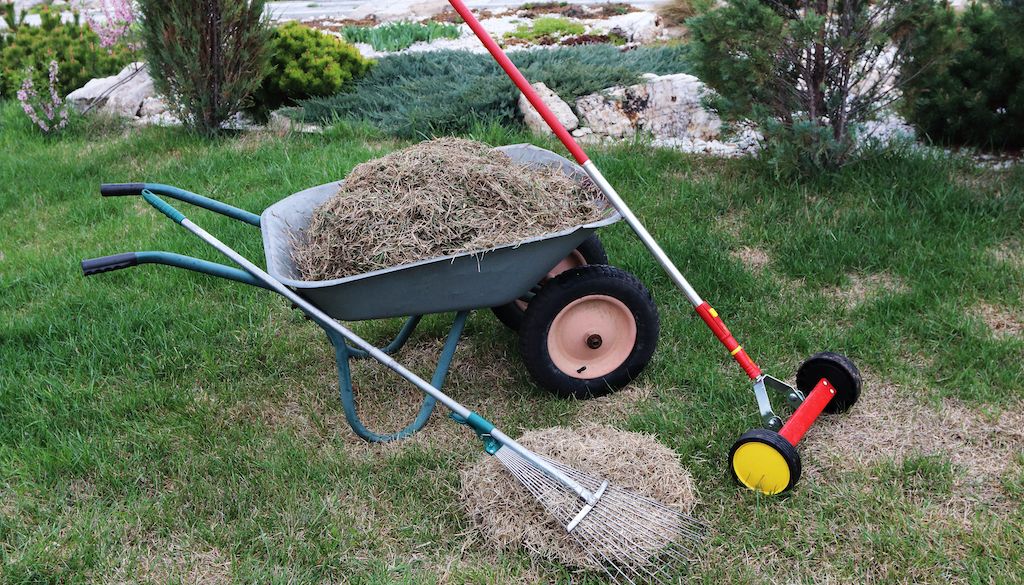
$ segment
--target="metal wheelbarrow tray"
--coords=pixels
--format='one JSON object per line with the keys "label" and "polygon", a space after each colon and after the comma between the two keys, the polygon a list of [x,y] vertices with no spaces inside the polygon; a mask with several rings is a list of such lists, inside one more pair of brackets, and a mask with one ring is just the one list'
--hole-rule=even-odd
{"label": "metal wheelbarrow tray", "polygon": [[[336,193],[343,180],[308,189],[290,196],[269,207],[262,213],[260,222],[268,273],[297,292],[336,319],[350,321],[466,310],[504,305],[520,297],[541,281],[551,267],[567,256],[598,229],[619,221],[619,214],[613,211],[604,219],[515,243],[486,250],[433,258],[347,277],[324,281],[303,281],[293,261],[292,252],[297,233],[305,232],[315,208]],[[515,145],[497,148],[519,163],[561,167],[570,176],[585,177],[583,170],[563,157],[532,145]]]}
{"label": "metal wheelbarrow tray", "polygon": [[[140,183],[102,185],[101,195],[141,195],[168,217],[180,223],[187,218],[159,199],[160,195],[192,204],[261,228],[268,275],[333,320],[353,321],[405,316],[409,317],[391,342],[378,350],[386,354],[398,352],[410,337],[425,314],[456,312],[430,385],[441,389],[470,310],[491,307],[506,325],[508,311],[519,311],[523,326],[517,328],[524,364],[538,385],[561,396],[585,397],[603,394],[623,386],[641,373],[653,354],[659,330],[657,310],[647,289],[629,273],[605,264],[607,259],[594,231],[618,221],[622,217],[613,209],[601,220],[492,249],[438,257],[328,281],[303,281],[292,259],[292,248],[308,225],[316,207],[338,191],[341,180],[298,192],[272,205],[259,215],[168,185]],[[368,441],[388,441],[409,436],[425,426],[436,401],[428,392],[415,419],[403,429],[385,435],[367,429],[358,416],[349,366],[350,359],[369,357],[369,352],[349,344],[333,323],[310,316],[324,330],[335,349],[340,397],[347,419],[354,432]],[[144,264],[163,264],[276,291],[246,270],[160,250],[113,255],[81,262],[86,276]],[[497,149],[522,164],[558,167],[579,181],[588,180],[582,168],[557,154],[531,145],[513,145]]]}

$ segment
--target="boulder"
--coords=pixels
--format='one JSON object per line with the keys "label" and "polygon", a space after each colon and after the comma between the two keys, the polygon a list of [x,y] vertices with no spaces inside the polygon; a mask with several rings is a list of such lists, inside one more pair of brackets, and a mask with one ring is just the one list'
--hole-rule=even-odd
{"label": "boulder", "polygon": [[575,106],[582,119],[582,124],[592,129],[595,133],[613,138],[626,138],[641,133],[650,134],[656,139],[680,138],[706,140],[715,140],[719,135],[722,122],[716,114],[703,106],[702,101],[710,90],[696,77],[685,73],[662,76],[647,75],[644,83],[628,87],[617,87],[579,98]]}
{"label": "boulder", "polygon": [[[569,105],[543,83],[535,83],[531,85],[540,96],[543,102],[555,115],[560,123],[570,132],[578,128],[579,120]],[[538,111],[530,104],[525,95],[520,94],[519,107],[528,128],[535,134],[548,135],[554,134]]]}
{"label": "boulder", "polygon": [[614,16],[603,20],[593,21],[594,28],[605,31],[610,34],[615,34],[625,38],[628,43],[649,43],[658,39],[665,33],[661,17],[653,12],[640,11]]}
{"label": "boulder", "polygon": [[90,80],[85,86],[74,91],[67,96],[67,101],[78,111],[101,111],[125,117],[137,117],[144,103],[149,98],[155,98],[157,94],[145,63],[131,63],[115,76]]}

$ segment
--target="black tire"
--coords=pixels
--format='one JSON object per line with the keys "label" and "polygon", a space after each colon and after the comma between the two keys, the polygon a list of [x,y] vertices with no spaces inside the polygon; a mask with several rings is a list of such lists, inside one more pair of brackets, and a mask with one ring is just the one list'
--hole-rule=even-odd
{"label": "black tire", "polygon": [[[547,282],[529,304],[519,331],[520,349],[525,366],[536,383],[560,397],[584,399],[604,395],[623,387],[640,374],[651,358],[656,348],[660,327],[660,320],[656,306],[647,288],[630,273],[614,267],[602,265],[589,265],[568,270]],[[611,356],[613,369],[599,376],[591,378],[582,377],[587,364],[577,371],[581,376],[567,374],[556,365],[549,350],[549,334],[554,321],[565,308],[575,301],[592,295],[612,297],[628,309],[628,316],[624,311],[618,314],[625,319],[631,318],[635,329],[635,339],[621,363],[615,364],[616,356]],[[591,338],[579,341],[596,352],[602,345],[601,335],[593,335],[596,346],[591,346]],[[606,351],[615,347],[608,344]]]}
{"label": "black tire", "polygon": [[[603,245],[597,235],[592,235],[575,249],[583,258],[587,265],[601,264],[600,265],[608,264],[608,257]],[[522,324],[526,311],[514,301],[491,309],[499,321],[514,331],[518,331]],[[536,286],[543,286],[543,281]]]}
{"label": "black tire", "polygon": [[[776,432],[761,428],[755,428],[744,433],[733,445],[729,454],[729,467],[730,475],[737,484],[766,495],[776,495],[786,492],[798,482],[802,471],[802,463],[799,453],[793,445]],[[764,445],[769,449],[746,453],[740,448],[753,443]],[[788,472],[780,476],[780,460]],[[772,453],[778,454],[776,458]]]}
{"label": "black tire", "polygon": [[857,402],[861,393],[862,385],[861,375],[857,367],[850,359],[843,355],[831,352],[820,352],[810,357],[799,367],[796,377],[797,389],[806,395],[812,391],[822,377],[828,379],[836,390],[836,395],[823,410],[827,413],[832,414],[845,412]]}

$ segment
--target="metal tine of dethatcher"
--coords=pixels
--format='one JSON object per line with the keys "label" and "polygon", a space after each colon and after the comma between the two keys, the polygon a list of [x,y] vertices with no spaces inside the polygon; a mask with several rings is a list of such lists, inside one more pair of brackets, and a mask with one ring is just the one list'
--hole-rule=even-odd
{"label": "metal tine of dethatcher", "polygon": [[[672,567],[685,565],[692,561],[693,547],[683,543],[702,540],[704,527],[701,523],[657,501],[610,484],[594,506],[569,533],[596,568],[600,566],[612,581],[637,585],[643,583],[676,583],[681,578],[670,575]],[[588,503],[557,480],[511,449],[501,447],[495,455],[507,469],[539,502],[564,529]],[[538,456],[546,463],[592,492],[596,492],[602,484],[601,480],[558,462]]]}

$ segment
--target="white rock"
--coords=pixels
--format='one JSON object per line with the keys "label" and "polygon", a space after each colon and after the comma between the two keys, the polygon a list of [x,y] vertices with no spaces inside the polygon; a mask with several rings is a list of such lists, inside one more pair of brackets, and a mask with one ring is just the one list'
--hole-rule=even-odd
{"label": "white rock", "polygon": [[143,117],[155,116],[167,112],[169,108],[165,101],[160,97],[146,97],[139,108],[138,116]]}
{"label": "white rock", "polygon": [[170,112],[165,112],[157,114],[139,117],[134,119],[134,123],[139,126],[181,126],[183,122]]}
{"label": "white rock", "polygon": [[345,16],[351,19],[360,20],[368,18],[374,18],[380,22],[388,22],[406,20],[420,20],[432,17],[442,13],[450,7],[448,0],[423,0],[411,2],[403,2],[385,3],[375,0],[361,4]]}
{"label": "white rock", "polygon": [[580,138],[594,134],[594,132],[591,128],[585,127],[581,127],[572,131],[571,133],[573,137]]}
{"label": "white rock", "polygon": [[[540,96],[542,101],[555,115],[559,122],[570,132],[576,129],[579,125],[579,119],[573,112],[569,105],[543,83],[537,83],[531,84]],[[554,134],[538,112],[530,103],[524,94],[520,94],[519,107],[528,128],[535,134],[548,135]]]}
{"label": "white rock", "polygon": [[137,117],[145,100],[156,96],[152,79],[144,63],[131,63],[115,76],[90,80],[85,86],[74,91],[67,96],[67,100],[77,111],[82,112],[91,106],[91,111],[102,111],[125,117]]}
{"label": "white rock", "polygon": [[694,76],[685,74],[648,77],[646,82],[628,87],[617,87],[579,98],[576,105],[584,125],[593,129],[595,133],[614,138],[634,137],[638,132],[652,135],[655,139],[680,138],[712,140],[720,135],[721,119],[714,113],[704,108],[702,101],[709,91],[704,84]]}
{"label": "white rock", "polygon": [[595,32],[600,31],[621,36],[629,42],[648,43],[657,40],[666,33],[660,16],[654,12],[640,11],[614,16],[607,19],[587,21],[593,28]]}
{"label": "white rock", "polygon": [[314,124],[306,124],[285,115],[279,110],[271,113],[267,122],[266,129],[273,132],[284,133],[294,132],[303,133],[323,133],[323,128]]}

